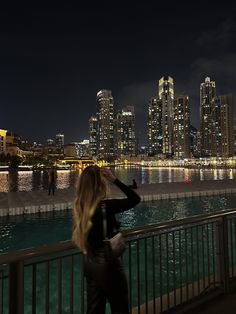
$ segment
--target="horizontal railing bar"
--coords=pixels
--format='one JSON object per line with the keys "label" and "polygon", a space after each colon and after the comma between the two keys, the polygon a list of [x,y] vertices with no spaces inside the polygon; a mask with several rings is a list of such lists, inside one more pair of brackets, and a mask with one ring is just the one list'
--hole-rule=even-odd
{"label": "horizontal railing bar", "polygon": [[[49,261],[50,262],[54,262],[58,260],[58,259],[67,258],[78,255],[79,255],[83,254],[79,251],[78,252],[72,253],[70,253],[68,252],[60,256],[59,255],[55,257],[51,258],[46,257],[46,256],[38,261],[37,260],[37,264],[44,264],[44,263]],[[32,261],[27,262],[27,260],[24,265],[24,266],[29,267],[34,265],[36,263],[34,262],[30,262]]]}
{"label": "horizontal railing bar", "polygon": [[38,247],[30,248],[26,249],[22,249],[15,251],[1,254],[0,257],[0,264],[5,264],[13,262],[32,258],[41,256],[42,255],[57,253],[65,250],[74,249],[76,248],[70,240],[65,240],[67,241],[62,241],[58,243],[52,244],[48,244]]}
{"label": "horizontal railing bar", "polygon": [[216,220],[216,221],[223,217],[227,217],[232,215],[236,215],[236,209],[230,209],[232,210],[228,210],[217,212],[213,214],[207,214],[195,216],[190,217],[181,219],[164,222],[155,224],[147,224],[143,226],[124,230],[121,232],[126,236],[130,236],[137,235],[142,233],[151,232],[157,231],[174,227],[187,225],[195,223],[202,222],[205,220]]}
{"label": "horizontal railing bar", "polygon": [[[230,210],[222,211],[212,214],[208,214],[191,217],[177,220],[164,222],[155,224],[148,224],[143,226],[125,230],[122,231],[125,236],[137,236],[137,235],[149,232],[155,232],[175,227],[179,227],[183,226],[197,223],[202,222],[205,220],[218,220],[223,217],[227,217],[232,215],[236,215],[236,209],[232,209]],[[55,244],[48,244],[38,247],[23,249],[11,252],[8,252],[0,254],[0,264],[7,264],[18,261],[38,257],[43,255],[56,253],[67,250],[72,249],[76,249],[73,243],[69,240],[63,241]]]}
{"label": "horizontal railing bar", "polygon": [[[175,231],[182,231],[190,229],[192,226],[189,224],[185,224],[187,225],[182,225],[174,227],[168,228],[170,229],[164,228],[164,232],[163,230],[158,228],[158,229],[144,232],[138,233],[133,234],[132,236],[138,236],[139,239],[146,239],[151,238],[156,235],[159,234],[163,235],[170,234],[170,232]],[[128,242],[132,242],[133,240],[129,233],[124,235],[127,237],[126,241]],[[197,226],[205,226],[209,224],[209,221],[205,222],[203,221],[199,223],[198,222]],[[212,221],[210,222],[212,223],[216,222],[220,219],[219,218]],[[155,232],[156,232],[156,234],[152,234]],[[123,230],[122,233],[124,234]],[[129,230],[131,230],[130,228]]]}

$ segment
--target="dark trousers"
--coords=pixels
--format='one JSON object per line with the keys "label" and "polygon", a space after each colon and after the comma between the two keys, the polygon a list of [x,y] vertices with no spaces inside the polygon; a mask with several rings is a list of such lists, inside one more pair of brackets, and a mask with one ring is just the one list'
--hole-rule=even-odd
{"label": "dark trousers", "polygon": [[85,274],[87,281],[87,314],[105,314],[106,301],[110,302],[109,303],[111,308],[112,314],[129,314],[128,290],[128,286],[121,259],[118,258],[114,261],[110,262],[106,262],[104,255],[104,252],[100,251],[101,252],[97,253],[92,257],[85,257]]}

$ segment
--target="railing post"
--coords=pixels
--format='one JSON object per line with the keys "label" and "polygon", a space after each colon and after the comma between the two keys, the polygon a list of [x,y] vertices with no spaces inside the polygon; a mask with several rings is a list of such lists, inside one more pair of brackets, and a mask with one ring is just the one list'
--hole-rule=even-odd
{"label": "railing post", "polygon": [[228,232],[227,217],[223,216],[217,224],[216,241],[216,245],[217,251],[216,249],[217,265],[216,263],[217,271],[217,276],[219,280],[223,286],[224,292],[228,292],[229,290],[229,265],[228,244]]}
{"label": "railing post", "polygon": [[9,269],[9,314],[24,314],[24,262],[22,261],[17,261],[19,262],[14,262],[10,264]]}

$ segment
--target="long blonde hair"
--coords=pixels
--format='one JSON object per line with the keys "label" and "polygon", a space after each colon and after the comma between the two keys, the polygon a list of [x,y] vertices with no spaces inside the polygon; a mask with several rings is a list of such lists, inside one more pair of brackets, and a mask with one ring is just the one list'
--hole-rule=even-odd
{"label": "long blonde hair", "polygon": [[80,248],[83,253],[86,253],[88,248],[87,245],[87,238],[89,231],[93,225],[91,220],[96,209],[100,201],[106,197],[107,191],[107,185],[104,178],[101,174],[99,166],[87,166],[81,174],[79,178],[76,190],[76,196],[73,211],[73,228],[72,239],[75,244]]}

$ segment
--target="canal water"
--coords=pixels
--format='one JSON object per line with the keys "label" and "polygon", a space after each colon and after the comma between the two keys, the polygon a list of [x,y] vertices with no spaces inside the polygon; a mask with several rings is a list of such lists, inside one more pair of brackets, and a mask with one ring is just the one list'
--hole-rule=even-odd
{"label": "canal water", "polygon": [[[175,168],[142,167],[134,166],[130,167],[119,166],[111,169],[118,178],[127,184],[131,184],[134,178],[138,184],[151,183],[174,182],[180,182],[186,180],[197,181],[206,180],[236,179],[236,169],[197,169]],[[19,191],[26,191],[47,189],[48,185],[48,176],[46,171],[19,171],[17,172],[0,172],[0,192]],[[81,172],[65,170],[57,170],[57,189],[65,189],[75,185],[76,180]]]}
{"label": "canal water", "polygon": [[[18,249],[33,247],[51,243],[67,240],[71,238],[72,222],[72,214],[71,209],[64,211],[25,215],[26,216],[17,216],[1,217],[0,222],[0,252],[10,251]],[[229,194],[222,196],[212,196],[197,198],[191,198],[172,200],[165,200],[149,202],[143,202],[134,208],[118,215],[118,218],[121,222],[122,228],[130,228],[163,221],[179,219],[183,218],[232,208],[236,208],[236,194]]]}

